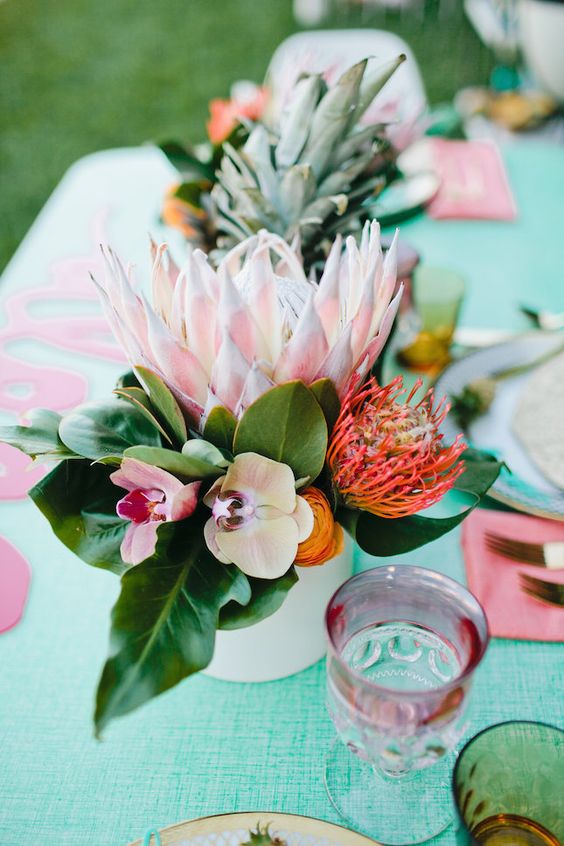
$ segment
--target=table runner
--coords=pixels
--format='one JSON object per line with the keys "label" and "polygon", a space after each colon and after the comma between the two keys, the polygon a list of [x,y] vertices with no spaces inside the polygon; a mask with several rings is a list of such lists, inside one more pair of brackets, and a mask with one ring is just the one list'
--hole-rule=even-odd
{"label": "table runner", "polygon": [[[92,738],[91,717],[94,688],[106,653],[109,611],[117,596],[118,582],[111,574],[89,568],[56,541],[43,517],[23,498],[0,503],[0,532],[27,557],[33,572],[30,595],[22,623],[0,637],[0,843],[4,846],[124,846],[151,826],[161,827],[188,817],[237,810],[268,810],[300,813],[340,822],[325,794],[322,777],[323,757],[335,733],[324,710],[324,662],[288,680],[245,686],[200,677],[192,678],[109,727],[102,743]],[[559,148],[515,144],[503,151],[519,212],[517,223],[435,222],[423,217],[402,226],[402,232],[421,253],[425,263],[453,267],[466,275],[469,287],[461,324],[502,328],[526,327],[516,312],[519,301],[561,311],[564,252],[559,185],[564,184],[564,156]],[[104,236],[122,255],[146,269],[146,231],[156,233],[159,198],[173,176],[157,151],[143,148],[97,154],[79,162],[69,171],[27,236],[0,282],[1,303],[26,290],[50,284],[63,273],[64,259],[96,260],[96,240]],[[564,649],[563,645],[495,640],[477,674],[473,697],[472,732],[501,719],[522,718],[564,724]],[[123,366],[107,357],[100,360],[20,338],[8,348],[14,356],[86,374],[91,398],[105,395]],[[416,562],[464,580],[458,530],[413,553],[386,560]],[[359,552],[358,569],[381,562]],[[452,845],[455,837],[450,829],[433,842]],[[94,333],[90,341],[104,345],[108,339]],[[0,330],[7,328],[4,307]],[[87,300],[79,308],[90,313]]]}

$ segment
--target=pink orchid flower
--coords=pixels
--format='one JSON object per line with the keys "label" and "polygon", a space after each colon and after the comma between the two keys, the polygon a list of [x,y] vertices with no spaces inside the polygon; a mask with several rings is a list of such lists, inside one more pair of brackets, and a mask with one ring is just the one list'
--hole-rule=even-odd
{"label": "pink orchid flower", "polygon": [[157,541],[157,528],[162,522],[182,520],[193,513],[197,505],[197,499],[201,482],[197,481],[184,485],[174,476],[162,469],[131,458],[124,458],[120,468],[109,476],[115,485],[125,488],[128,492],[117,504],[116,509],[119,516],[130,521],[120,549],[122,559],[125,563],[135,565],[149,557],[154,553]]}
{"label": "pink orchid flower", "polygon": [[304,498],[296,494],[294,476],[289,466],[254,453],[244,453],[235,457],[226,474],[215,482],[203,499],[212,510],[212,515],[205,525],[204,533],[207,546],[216,558],[224,563],[235,563],[246,575],[267,579],[274,579],[284,574],[295,560],[299,543],[309,537],[314,527],[313,511]]}

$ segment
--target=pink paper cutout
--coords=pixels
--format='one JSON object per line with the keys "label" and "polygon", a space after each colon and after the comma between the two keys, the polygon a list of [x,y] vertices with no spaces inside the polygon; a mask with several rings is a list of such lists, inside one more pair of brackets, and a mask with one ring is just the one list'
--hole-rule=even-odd
{"label": "pink paper cutout", "polygon": [[26,560],[21,553],[4,538],[0,535],[0,633],[12,628],[21,620],[28,593],[31,576],[30,568]]}
{"label": "pink paper cutout", "polygon": [[35,484],[48,472],[49,468],[43,464],[33,464],[32,459],[18,450],[6,444],[0,442],[0,500],[9,500],[24,499],[27,495],[28,490]]}
{"label": "pink paper cutout", "polygon": [[[88,381],[81,374],[54,367],[41,367],[8,355],[0,347],[0,410],[21,414],[35,407],[48,407],[58,411],[70,408],[84,401],[88,391]],[[9,390],[23,385],[29,388],[23,396]]]}
{"label": "pink paper cutout", "polygon": [[[104,315],[67,314],[52,316],[35,317],[29,308],[34,304],[51,300],[88,301],[98,302],[98,296],[89,274],[104,275],[104,268],[97,248],[90,256],[58,260],[50,266],[50,284],[27,289],[6,299],[4,305],[7,318],[7,325],[0,329],[0,348],[10,341],[23,338],[36,340],[66,350],[119,362],[127,360],[116,342]],[[97,244],[105,240],[104,232],[107,210],[102,210],[94,220],[92,229],[93,241]]]}
{"label": "pink paper cutout", "polygon": [[[57,411],[64,411],[84,401],[88,394],[88,381],[81,373],[52,366],[42,366],[26,361],[7,352],[9,342],[31,340],[68,351],[115,361],[125,361],[123,354],[114,340],[104,315],[70,314],[36,317],[30,311],[34,304],[62,299],[68,302],[98,301],[98,295],[89,277],[90,272],[103,273],[102,263],[97,252],[93,256],[58,260],[51,265],[49,284],[27,289],[8,298],[4,304],[7,321],[0,329],[0,412],[10,412],[19,416],[32,408],[44,406]],[[35,482],[45,474],[47,468],[38,466],[29,471],[30,460],[10,447],[0,444],[0,499],[20,499]],[[104,240],[103,229],[107,211],[103,210],[93,222],[93,239],[96,244]]]}

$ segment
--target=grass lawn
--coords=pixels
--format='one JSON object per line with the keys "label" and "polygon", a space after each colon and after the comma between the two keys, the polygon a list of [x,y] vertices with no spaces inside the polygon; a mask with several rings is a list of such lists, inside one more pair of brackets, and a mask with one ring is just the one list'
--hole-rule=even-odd
{"label": "grass lawn", "polygon": [[[292,17],[291,0],[71,0],[0,0],[0,105],[2,120],[0,139],[1,194],[0,269],[7,262],[53,188],[73,161],[97,149],[136,145],[152,138],[202,139],[209,98],[227,95],[231,81],[238,78],[261,79],[276,44],[298,29]],[[395,31],[410,43],[421,65],[431,102],[447,101],[461,85],[486,81],[492,61],[466,22],[455,0],[449,15],[438,15],[428,0],[424,22],[415,16],[379,13],[368,23]],[[343,19],[334,18],[330,25],[343,26]]]}

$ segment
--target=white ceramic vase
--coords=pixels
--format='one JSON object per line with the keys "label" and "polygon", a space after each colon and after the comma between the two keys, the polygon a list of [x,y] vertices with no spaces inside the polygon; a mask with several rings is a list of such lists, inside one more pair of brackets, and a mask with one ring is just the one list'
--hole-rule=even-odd
{"label": "white ceramic vase", "polygon": [[343,552],[322,566],[306,568],[296,567],[300,579],[290,590],[281,608],[269,617],[255,625],[237,630],[217,632],[213,661],[203,673],[218,679],[239,682],[259,682],[270,681],[290,676],[312,665],[322,658],[327,650],[324,626],[325,609],[332,595],[343,582],[353,574],[353,543],[346,535],[345,546]]}
{"label": "white ceramic vase", "polygon": [[556,2],[556,0],[520,0],[519,11],[519,22],[522,47],[527,61],[536,78],[543,88],[560,102],[564,104],[564,2]]}

